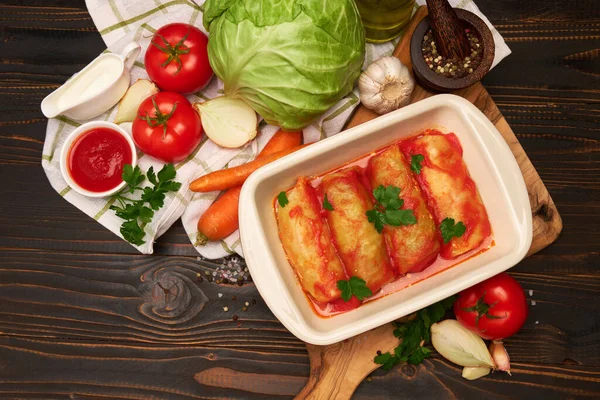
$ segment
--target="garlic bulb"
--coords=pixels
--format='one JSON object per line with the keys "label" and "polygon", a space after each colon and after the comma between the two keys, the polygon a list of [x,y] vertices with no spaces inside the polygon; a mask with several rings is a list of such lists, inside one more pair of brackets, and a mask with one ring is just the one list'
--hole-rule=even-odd
{"label": "garlic bulb", "polygon": [[462,377],[468,380],[474,380],[480,378],[489,374],[491,370],[490,368],[486,367],[464,367],[462,373]]}
{"label": "garlic bulb", "polygon": [[397,109],[408,104],[415,84],[408,68],[400,62],[400,60],[392,56],[387,56],[379,59],[368,66],[366,70],[362,72],[359,78],[358,83],[361,101],[364,106],[380,114],[384,114]]}
{"label": "garlic bulb", "polygon": [[236,148],[245,144],[256,137],[257,133],[257,116],[254,110],[244,101],[240,99],[221,96],[203,103],[193,103],[194,108],[200,113],[202,126],[205,132],[210,139],[217,144],[223,147],[230,148]]}
{"label": "garlic bulb", "polygon": [[484,367],[494,369],[494,364],[490,354],[482,338],[461,325],[458,321],[449,319],[431,325],[431,341],[435,349],[444,357],[450,361],[464,367]]}

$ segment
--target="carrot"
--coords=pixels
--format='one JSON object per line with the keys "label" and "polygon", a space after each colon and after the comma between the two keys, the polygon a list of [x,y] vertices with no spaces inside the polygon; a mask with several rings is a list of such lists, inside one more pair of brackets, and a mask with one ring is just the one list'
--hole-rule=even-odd
{"label": "carrot", "polygon": [[[196,245],[200,246],[204,245],[209,241],[221,240],[228,236],[239,228],[238,212],[239,200],[241,186],[237,186],[231,188],[226,191],[214,202],[209,207],[202,215],[199,220],[197,225],[198,231]],[[302,132],[284,132],[279,129],[274,135],[258,155],[257,160],[268,155],[300,145],[302,137]]]}
{"label": "carrot", "polygon": [[276,132],[263,149],[258,155],[257,158],[290,148],[296,146],[300,145],[302,138],[302,131],[294,132],[285,132],[280,129]]}
{"label": "carrot", "polygon": [[190,184],[190,190],[197,192],[208,192],[218,190],[223,190],[242,185],[249,175],[257,169],[271,162],[287,155],[307,145],[305,144],[277,152],[260,158],[245,164],[224,170],[216,171],[200,177]]}
{"label": "carrot", "polygon": [[211,205],[200,218],[198,222],[198,232],[196,245],[205,245],[208,241],[219,240],[223,239],[238,229],[239,225],[238,216],[238,208],[241,186],[237,186],[228,190],[215,201]]}

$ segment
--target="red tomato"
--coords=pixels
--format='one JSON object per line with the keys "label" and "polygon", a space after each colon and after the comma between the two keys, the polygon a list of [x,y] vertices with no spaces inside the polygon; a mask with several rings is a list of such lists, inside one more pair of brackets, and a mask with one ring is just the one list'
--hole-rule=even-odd
{"label": "red tomato", "polygon": [[178,93],[166,92],[160,92],[143,101],[138,110],[138,118],[133,122],[132,129],[133,138],[137,146],[145,153],[167,163],[179,162],[186,158],[199,145],[202,135],[202,129],[200,117],[187,99]]}
{"label": "red tomato", "polygon": [[502,339],[513,335],[523,326],[528,314],[528,307],[524,290],[516,280],[506,273],[502,273],[491,278],[461,292],[453,307],[457,319],[461,324],[485,339]]}
{"label": "red tomato", "polygon": [[207,49],[208,39],[206,35],[196,27],[181,23],[172,23],[164,26],[157,30],[145,55],[145,67],[149,76],[162,90],[180,93],[192,93],[204,88],[209,82],[214,74],[209,62]]}

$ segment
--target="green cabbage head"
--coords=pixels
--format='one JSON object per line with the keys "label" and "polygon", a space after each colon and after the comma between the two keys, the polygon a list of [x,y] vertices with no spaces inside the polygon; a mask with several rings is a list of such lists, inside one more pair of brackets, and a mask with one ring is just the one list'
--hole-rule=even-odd
{"label": "green cabbage head", "polygon": [[225,95],[243,99],[270,124],[277,125],[288,131],[302,129],[352,90],[354,84],[360,73],[364,57],[365,35],[359,14],[353,0],[207,0],[204,5],[203,24],[210,33],[208,48],[210,63],[215,73],[224,83]]}

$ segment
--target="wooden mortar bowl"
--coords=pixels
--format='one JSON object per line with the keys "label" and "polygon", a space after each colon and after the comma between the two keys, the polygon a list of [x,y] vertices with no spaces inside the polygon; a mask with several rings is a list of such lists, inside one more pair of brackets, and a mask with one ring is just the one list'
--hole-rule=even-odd
{"label": "wooden mortar bowl", "polygon": [[454,9],[459,19],[468,25],[477,33],[481,40],[481,46],[479,51],[483,51],[482,60],[478,67],[471,73],[461,78],[448,78],[434,72],[424,61],[422,49],[422,44],[425,33],[431,28],[429,17],[423,18],[416,28],[411,38],[410,51],[412,65],[415,76],[422,85],[434,90],[442,92],[448,92],[465,88],[474,84],[482,79],[489,70],[492,64],[495,54],[495,45],[491,31],[484,21],[471,12],[460,9]]}

